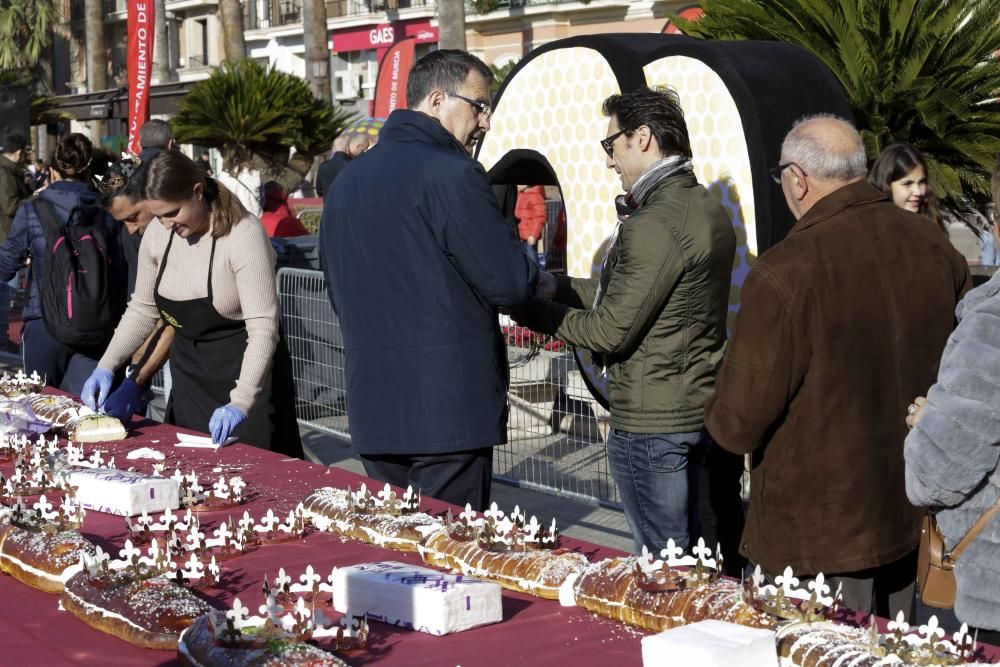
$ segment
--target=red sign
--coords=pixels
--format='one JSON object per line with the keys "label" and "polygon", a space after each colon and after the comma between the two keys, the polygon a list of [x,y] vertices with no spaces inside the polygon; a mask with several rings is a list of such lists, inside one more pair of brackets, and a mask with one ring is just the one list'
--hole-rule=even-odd
{"label": "red sign", "polygon": [[140,149],[138,140],[139,130],[148,118],[149,108],[150,73],[153,54],[154,30],[154,0],[128,0],[128,59],[127,64],[129,96],[128,129],[129,127],[128,150],[133,153],[138,153]]}
{"label": "red sign", "polygon": [[375,49],[386,49],[407,38],[413,38],[415,43],[437,43],[439,39],[439,32],[437,27],[432,26],[428,20],[402,23],[400,22],[372,25],[361,28],[354,28],[334,32],[330,39],[330,51],[339,53]]}
{"label": "red sign", "polygon": [[413,64],[416,41],[412,38],[407,38],[394,45],[380,61],[374,101],[373,117],[387,118],[394,109],[406,109],[406,86],[409,72]]}
{"label": "red sign", "polygon": [[[703,15],[703,9],[695,6],[686,8],[679,12],[678,11],[678,16],[689,21],[698,21]],[[673,24],[669,20],[662,30],[662,34],[683,34],[682,31]]]}

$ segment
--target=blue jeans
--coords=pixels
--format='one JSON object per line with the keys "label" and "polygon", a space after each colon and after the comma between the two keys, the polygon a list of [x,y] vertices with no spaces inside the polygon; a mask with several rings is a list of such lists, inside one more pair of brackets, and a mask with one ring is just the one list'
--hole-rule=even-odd
{"label": "blue jeans", "polygon": [[660,434],[639,434],[612,429],[608,438],[607,451],[611,473],[618,487],[626,516],[634,537],[636,554],[641,553],[644,544],[656,557],[672,538],[676,546],[686,549],[689,545],[690,535],[698,533],[696,503],[698,481],[703,456],[709,440],[704,432]]}

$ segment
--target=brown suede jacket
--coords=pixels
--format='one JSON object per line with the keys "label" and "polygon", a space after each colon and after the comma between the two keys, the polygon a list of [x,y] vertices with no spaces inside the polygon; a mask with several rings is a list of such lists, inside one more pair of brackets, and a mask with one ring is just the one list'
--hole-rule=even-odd
{"label": "brown suede jacket", "polygon": [[750,506],[740,552],[774,575],[790,564],[797,574],[854,572],[898,560],[918,546],[920,510],[910,505],[905,492],[903,448],[907,404],[933,384],[944,345],[955,324],[955,306],[972,284],[967,264],[932,221],[894,206],[886,195],[863,181],[845,186],[823,198],[800,219],[788,236],[758,259],[742,287],[741,308],[717,381],[717,392],[706,408],[706,426],[719,445],[735,453],[754,452]]}

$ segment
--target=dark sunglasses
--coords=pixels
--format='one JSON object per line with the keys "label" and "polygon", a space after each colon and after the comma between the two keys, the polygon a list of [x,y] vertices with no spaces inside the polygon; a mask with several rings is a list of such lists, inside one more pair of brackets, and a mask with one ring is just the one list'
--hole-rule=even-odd
{"label": "dark sunglasses", "polygon": [[623,129],[601,140],[600,141],[600,145],[609,157],[613,157],[613,143],[617,138],[627,131]]}
{"label": "dark sunglasses", "polygon": [[480,101],[471,99],[450,91],[445,91],[446,94],[457,99],[464,101],[476,109],[477,113],[482,116],[484,120],[488,120],[492,113],[492,109],[491,105]]}

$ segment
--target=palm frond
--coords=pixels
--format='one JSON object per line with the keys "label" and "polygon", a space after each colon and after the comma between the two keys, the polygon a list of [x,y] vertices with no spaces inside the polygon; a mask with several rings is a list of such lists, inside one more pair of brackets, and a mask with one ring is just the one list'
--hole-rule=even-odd
{"label": "palm frond", "polygon": [[730,0],[703,0],[704,15],[695,23],[673,15],[669,19],[688,35],[708,39],[776,40],[796,44],[814,52],[842,83],[869,156],[873,160],[886,145],[904,140],[922,150],[928,158],[930,180],[941,198],[956,209],[964,197],[982,203],[988,192],[994,153],[1000,150],[1000,65],[1000,0]]}

